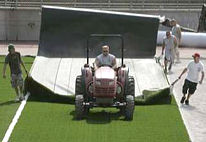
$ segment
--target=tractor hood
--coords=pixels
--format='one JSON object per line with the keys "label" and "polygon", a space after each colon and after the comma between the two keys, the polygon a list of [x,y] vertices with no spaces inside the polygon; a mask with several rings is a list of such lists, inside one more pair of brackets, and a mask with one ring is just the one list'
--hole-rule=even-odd
{"label": "tractor hood", "polygon": [[100,68],[96,70],[95,75],[95,76],[97,80],[100,79],[109,79],[113,80],[115,77],[115,72],[112,68],[108,67],[100,67]]}

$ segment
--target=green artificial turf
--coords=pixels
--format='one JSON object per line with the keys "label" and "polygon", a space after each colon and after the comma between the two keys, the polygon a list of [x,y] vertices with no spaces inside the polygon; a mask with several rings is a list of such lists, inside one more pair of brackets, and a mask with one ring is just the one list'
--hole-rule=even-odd
{"label": "green artificial turf", "polygon": [[[68,142],[139,142],[180,142],[188,142],[189,138],[179,112],[173,97],[171,104],[157,105],[150,105],[136,106],[134,114],[134,121],[124,121],[124,117],[119,115],[118,110],[112,108],[108,109],[98,108],[92,109],[86,119],[80,121],[74,120],[74,105],[69,103],[73,102],[73,99],[51,96],[40,96],[31,96],[28,101],[16,126],[9,141],[12,142]],[[1,88],[0,89],[0,140],[2,139],[20,103],[14,103],[15,93],[13,89],[11,89],[9,79],[3,80],[1,76],[0,81]],[[26,64],[27,68],[30,68],[33,59],[27,57],[23,59]],[[155,93],[151,93],[145,92],[147,98],[156,98]],[[0,62],[3,62],[4,57],[0,57]],[[0,63],[0,68],[1,70],[4,64]],[[148,103],[147,102],[144,97],[141,101]],[[9,71],[7,68],[7,77],[9,77]]]}
{"label": "green artificial turf", "polygon": [[134,114],[134,121],[124,121],[123,117],[119,115],[118,110],[112,108],[108,109],[98,108],[92,109],[86,119],[80,121],[74,120],[74,105],[64,104],[43,102],[39,102],[29,101],[26,106],[20,119],[12,134],[10,141],[13,142],[41,142],[45,141],[52,142],[188,142],[189,140],[188,135],[182,121],[181,117],[174,99],[173,100],[171,105],[160,105],[140,106],[136,106]]}
{"label": "green artificial turf", "polygon": [[[1,74],[0,79],[0,140],[2,140],[8,127],[12,120],[20,103],[15,103],[15,101],[14,101],[16,97],[15,91],[11,88],[10,79],[10,75],[9,66],[7,66],[7,73],[6,71],[7,78],[5,79],[2,78],[2,74],[4,58],[6,57],[1,56],[0,59],[0,70]],[[28,61],[33,61],[33,58],[30,58],[26,57],[28,58],[23,58],[23,61],[27,62]],[[30,68],[32,64],[28,63],[27,65],[27,63],[25,64],[27,69],[31,69]],[[25,78],[25,74],[24,74],[24,78]],[[24,70],[23,72],[24,73]]]}

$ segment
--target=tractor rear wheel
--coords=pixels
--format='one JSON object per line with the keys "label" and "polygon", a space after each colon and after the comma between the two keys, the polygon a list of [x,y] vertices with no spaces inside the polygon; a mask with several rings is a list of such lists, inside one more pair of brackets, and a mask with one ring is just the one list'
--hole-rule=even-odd
{"label": "tractor rear wheel", "polygon": [[135,96],[135,84],[134,77],[133,76],[129,76],[127,82],[126,93],[125,91],[126,95],[130,95]]}
{"label": "tractor rear wheel", "polygon": [[80,75],[76,77],[75,91],[75,95],[82,94],[84,94],[83,86],[81,85],[83,85],[82,82],[82,76]]}
{"label": "tractor rear wheel", "polygon": [[82,119],[84,114],[84,110],[85,108],[83,102],[84,104],[84,95],[83,95],[84,93],[82,81],[82,76],[80,75],[76,77],[75,92],[75,113],[76,119]]}

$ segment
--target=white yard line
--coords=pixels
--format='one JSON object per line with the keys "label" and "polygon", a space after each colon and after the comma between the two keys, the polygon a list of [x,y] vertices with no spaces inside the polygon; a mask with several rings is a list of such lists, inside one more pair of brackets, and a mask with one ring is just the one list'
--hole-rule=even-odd
{"label": "white yard line", "polygon": [[25,97],[25,100],[22,101],[13,119],[10,125],[9,124],[9,128],[8,128],[4,137],[2,141],[3,142],[8,142],[9,139],[16,124],[17,124],[18,120],[19,119],[24,108],[26,104],[28,98],[30,94],[29,92],[28,92]]}

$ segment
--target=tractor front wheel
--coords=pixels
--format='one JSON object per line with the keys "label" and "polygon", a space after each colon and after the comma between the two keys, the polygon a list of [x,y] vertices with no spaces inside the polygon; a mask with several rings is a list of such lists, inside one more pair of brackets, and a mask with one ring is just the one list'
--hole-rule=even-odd
{"label": "tractor front wheel", "polygon": [[131,121],[129,120],[133,120],[133,115],[135,106],[135,102],[134,97],[133,95],[128,95],[126,96],[126,100],[125,115],[125,119]]}
{"label": "tractor front wheel", "polygon": [[125,114],[125,119],[128,120],[133,120],[133,115],[135,107],[135,82],[133,77],[131,76],[129,76],[127,84],[126,93],[125,99],[126,99]]}
{"label": "tractor front wheel", "polygon": [[84,99],[83,95],[76,95],[75,98],[75,111],[76,119],[81,120],[83,118],[84,112],[84,106],[83,101],[84,103]]}

